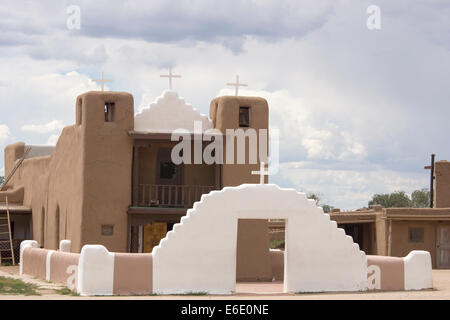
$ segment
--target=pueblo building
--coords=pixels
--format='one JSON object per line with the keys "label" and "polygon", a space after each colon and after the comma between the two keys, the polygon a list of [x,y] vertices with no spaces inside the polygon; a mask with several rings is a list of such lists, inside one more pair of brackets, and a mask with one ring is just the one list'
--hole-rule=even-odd
{"label": "pueblo building", "polygon": [[[258,170],[267,153],[257,158],[254,164],[249,163],[249,144],[245,142],[245,163],[217,163],[209,164],[202,160],[176,164],[171,160],[171,150],[179,141],[171,141],[171,132],[175,129],[180,129],[192,139],[192,147],[205,151],[209,143],[220,137],[225,145],[226,129],[241,129],[245,133],[250,129],[268,129],[268,105],[266,100],[257,97],[223,96],[211,100],[209,117],[202,115],[173,91],[165,91],[155,103],[135,114],[133,97],[130,93],[97,91],[84,93],[76,98],[76,124],[64,128],[55,147],[28,145],[22,141],[5,147],[5,175],[7,181],[0,192],[0,213],[5,211],[5,201],[8,196],[13,228],[13,234],[16,244],[25,239],[35,239],[42,248],[58,249],[60,240],[67,239],[72,241],[72,252],[79,252],[84,244],[100,244],[115,252],[150,252],[202,195],[224,187],[259,182],[260,177],[252,174],[252,170]],[[271,279],[272,271],[270,266],[268,228],[266,220],[241,220],[238,226],[237,279]],[[213,132],[205,142],[202,136],[206,131]],[[194,123],[199,124],[204,132],[195,132]],[[240,143],[235,135],[231,140]],[[192,158],[196,155],[192,149]]]}
{"label": "pueblo building", "polygon": [[[402,257],[414,250],[424,250],[430,252],[433,268],[450,268],[450,162],[444,160],[436,162],[432,167],[433,195],[433,208],[383,208],[379,205],[372,206],[369,210],[360,210],[348,212],[342,212],[338,209],[333,209],[329,217],[337,222],[338,227],[344,229],[346,234],[351,236],[364,252],[369,255],[376,255]],[[284,239],[284,223],[277,221],[269,223],[270,235],[271,239],[279,240]]]}

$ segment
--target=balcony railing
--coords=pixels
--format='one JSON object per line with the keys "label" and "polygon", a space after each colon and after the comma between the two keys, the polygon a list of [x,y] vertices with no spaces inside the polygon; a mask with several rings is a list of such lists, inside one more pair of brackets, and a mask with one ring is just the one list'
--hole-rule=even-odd
{"label": "balcony railing", "polygon": [[185,185],[165,185],[139,184],[139,198],[138,205],[148,207],[168,207],[191,208],[194,202],[199,201],[202,194],[208,193],[216,188],[213,186]]}

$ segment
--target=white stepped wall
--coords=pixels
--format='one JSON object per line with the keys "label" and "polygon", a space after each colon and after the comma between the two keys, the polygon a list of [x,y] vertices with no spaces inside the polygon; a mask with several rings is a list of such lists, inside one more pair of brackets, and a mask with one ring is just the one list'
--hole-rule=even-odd
{"label": "white stepped wall", "polygon": [[365,255],[342,230],[337,228],[336,223],[326,214],[302,193],[298,193],[292,189],[282,189],[275,185],[253,185],[247,184],[236,187],[227,187],[220,191],[214,191],[202,197],[187,214],[167,235],[153,251],[154,267],[153,266],[154,292],[164,294],[202,292],[217,294],[232,293],[235,289],[237,223],[238,219],[286,219],[285,292],[355,291],[365,290],[367,281],[367,263]]}

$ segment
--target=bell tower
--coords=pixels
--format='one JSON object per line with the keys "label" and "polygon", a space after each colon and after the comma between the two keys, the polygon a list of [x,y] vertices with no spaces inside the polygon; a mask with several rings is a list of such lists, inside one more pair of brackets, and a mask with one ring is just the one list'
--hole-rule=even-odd
{"label": "bell tower", "polygon": [[[227,158],[227,145],[224,146],[224,163],[221,170],[222,186],[236,186],[247,183],[260,183],[260,177],[251,172],[259,170],[261,161],[267,163],[267,149],[263,160],[259,157],[259,133],[261,129],[268,130],[269,125],[268,118],[268,104],[265,99],[257,97],[231,96],[223,96],[212,100],[210,104],[210,114],[214,127],[227,136],[224,140],[226,145],[233,138],[234,150],[234,155]],[[255,281],[259,280],[270,281],[272,273],[269,252],[268,220],[252,219],[241,219],[238,223],[237,254],[237,281]],[[227,129],[235,131],[242,130],[245,136],[245,163],[238,163],[237,147],[238,143],[238,137],[227,134]],[[250,129],[256,132],[256,139],[257,153],[256,162],[251,163],[250,146]],[[234,158],[233,164],[227,161]],[[263,182],[268,183],[267,175]]]}

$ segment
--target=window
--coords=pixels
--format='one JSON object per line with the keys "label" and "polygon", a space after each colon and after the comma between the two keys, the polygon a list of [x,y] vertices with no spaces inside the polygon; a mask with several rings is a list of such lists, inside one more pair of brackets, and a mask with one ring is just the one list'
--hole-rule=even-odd
{"label": "window", "polygon": [[170,162],[161,162],[160,165],[160,179],[173,179],[174,176],[176,172],[176,167],[174,163]]}
{"label": "window", "polygon": [[101,234],[104,236],[111,236],[113,235],[113,231],[114,227],[113,225],[102,225],[101,228]]}
{"label": "window", "polygon": [[239,110],[239,126],[242,127],[249,127],[250,125],[250,107],[246,106],[241,106]]}
{"label": "window", "polygon": [[114,113],[115,103],[111,102],[106,102],[104,107],[105,121],[106,122],[113,122],[114,120]]}
{"label": "window", "polygon": [[409,242],[417,243],[418,242],[424,242],[424,229],[422,228],[410,228],[409,231]]}

